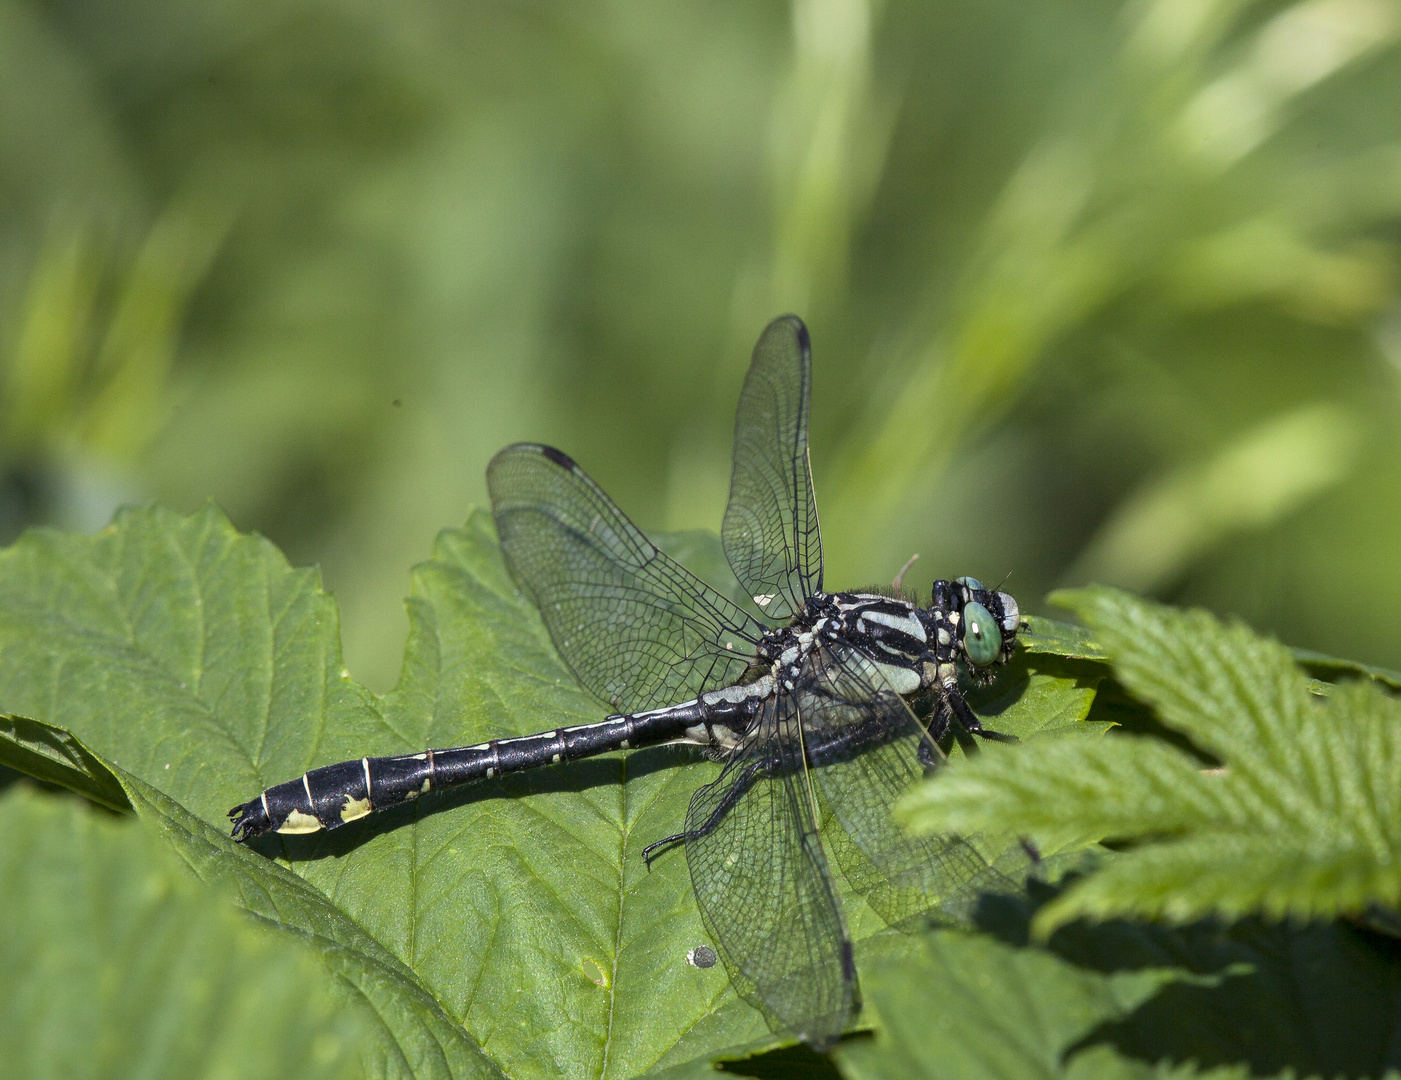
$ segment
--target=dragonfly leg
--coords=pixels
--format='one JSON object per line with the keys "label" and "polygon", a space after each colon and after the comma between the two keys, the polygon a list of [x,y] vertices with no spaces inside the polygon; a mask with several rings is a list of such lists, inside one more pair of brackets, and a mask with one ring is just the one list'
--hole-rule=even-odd
{"label": "dragonfly leg", "polygon": [[[735,779],[704,823],[697,828],[659,840],[644,849],[643,855],[649,866],[653,850],[709,835],[722,823],[725,817],[761,776],[773,775],[785,766],[777,753],[746,766]],[[885,726],[867,724],[836,731],[821,737],[812,738],[806,747],[808,760],[815,766],[849,758],[864,748],[886,737]]]}
{"label": "dragonfly leg", "polygon": [[932,714],[927,724],[925,737],[920,739],[916,754],[918,762],[926,769],[938,768],[946,760],[938,745],[948,731],[951,723],[952,713],[947,703],[940,699],[936,703]]}
{"label": "dragonfly leg", "polygon": [[648,845],[642,852],[646,864],[649,870],[654,851],[693,839],[703,838],[714,831],[747,791],[752,787],[761,774],[766,774],[774,770],[775,764],[768,760],[760,760],[753,763],[743,770],[728,789],[708,818],[699,828],[670,836]]}
{"label": "dragonfly leg", "polygon": [[947,690],[946,699],[954,717],[969,734],[980,736],[991,741],[1004,742],[1018,742],[1015,736],[984,729],[976,715],[968,705],[961,692],[956,686]]}

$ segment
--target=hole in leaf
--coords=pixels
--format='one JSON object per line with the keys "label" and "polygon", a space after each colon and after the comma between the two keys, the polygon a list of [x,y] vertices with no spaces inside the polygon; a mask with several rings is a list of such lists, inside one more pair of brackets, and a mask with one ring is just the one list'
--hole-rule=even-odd
{"label": "hole in leaf", "polygon": [[590,981],[601,987],[607,987],[607,977],[601,965],[592,959],[586,959],[582,965],[583,972]]}

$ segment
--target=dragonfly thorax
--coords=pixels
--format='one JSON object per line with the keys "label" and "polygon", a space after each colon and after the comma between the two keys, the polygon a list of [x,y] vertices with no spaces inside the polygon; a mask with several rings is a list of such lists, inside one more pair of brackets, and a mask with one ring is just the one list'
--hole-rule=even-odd
{"label": "dragonfly thorax", "polygon": [[[930,607],[922,608],[906,600],[877,593],[853,592],[812,594],[788,625],[767,632],[756,649],[758,667],[772,677],[775,689],[791,691],[797,686],[809,657],[826,642],[839,643],[856,650],[877,669],[885,683],[902,695],[956,679],[960,662],[971,671],[1006,662],[1011,654],[1021,617],[1014,599],[1004,592],[985,590],[972,578],[934,582]],[[970,656],[970,635],[976,635],[983,652]]]}

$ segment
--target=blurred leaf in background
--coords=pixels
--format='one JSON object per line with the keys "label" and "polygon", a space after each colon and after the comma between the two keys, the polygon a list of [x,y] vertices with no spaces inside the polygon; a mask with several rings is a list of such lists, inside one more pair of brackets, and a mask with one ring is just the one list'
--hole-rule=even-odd
{"label": "blurred leaf in background", "polygon": [[407,568],[484,496],[482,467],[500,444],[529,437],[564,446],[648,529],[716,528],[725,502],[733,408],[751,344],[768,317],[793,308],[809,319],[815,345],[813,455],[832,585],[887,581],[914,551],[925,573],[1007,581],[1029,609],[1051,585],[1097,579],[1237,614],[1293,643],[1398,667],[1401,639],[1380,612],[1401,607],[1401,315],[1395,257],[1401,222],[1401,5],[1393,0],[1160,0],[942,4],[832,0],[758,4],[460,4],[420,0],[377,9],[343,0],[292,0],[259,6],[0,2],[0,525],[8,536],[36,520],[93,528],[123,499],[194,508],[210,498],[302,562],[319,562],[343,607],[348,666],[376,688],[393,683],[404,639]]}
{"label": "blurred leaf in background", "polygon": [[280,938],[235,910],[230,893],[201,885],[155,833],[133,820],[122,821],[70,799],[47,796],[21,785],[0,795],[0,964],[8,973],[23,973],[0,984],[0,1056],[6,1076],[209,1078],[244,1076],[325,1078],[362,1076],[367,1009],[338,1002],[328,979],[304,943]]}

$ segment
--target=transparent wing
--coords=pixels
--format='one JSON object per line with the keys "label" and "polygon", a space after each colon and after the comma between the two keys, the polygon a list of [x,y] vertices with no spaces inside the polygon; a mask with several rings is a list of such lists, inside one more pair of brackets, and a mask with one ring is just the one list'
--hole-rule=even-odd
{"label": "transparent wing", "polygon": [[687,700],[706,690],[732,684],[743,672],[765,627],[653,546],[587,474],[565,454],[550,447],[522,443],[503,448],[488,465],[487,482],[503,553],[512,571],[537,605],[558,651],[581,683],[617,710],[634,712]]}
{"label": "transparent wing", "polygon": [[965,919],[980,892],[1017,892],[1013,882],[988,864],[968,840],[952,835],[911,835],[898,826],[891,815],[895,802],[926,774],[917,751],[927,735],[903,698],[894,692],[880,668],[856,650],[838,642],[812,654],[799,687],[815,781],[842,835],[828,829],[828,847],[850,883],[890,925],[900,925],[925,912]]}
{"label": "transparent wing", "polygon": [[773,1026],[790,1031],[820,1050],[836,1041],[850,1016],[856,984],[851,944],[817,832],[813,800],[802,765],[797,712],[791,697],[781,696],[767,704],[750,736],[718,778],[693,794],[687,816],[687,860],[700,912],[739,993],[763,1012]]}
{"label": "transparent wing", "polygon": [[781,316],[767,326],[755,348],[737,409],[730,494],[722,526],[723,548],[737,578],[765,613],[778,622],[795,613],[809,596],[821,590],[823,571],[820,532],[808,456],[808,423],[810,380],[810,346],[806,326],[795,316]]}

